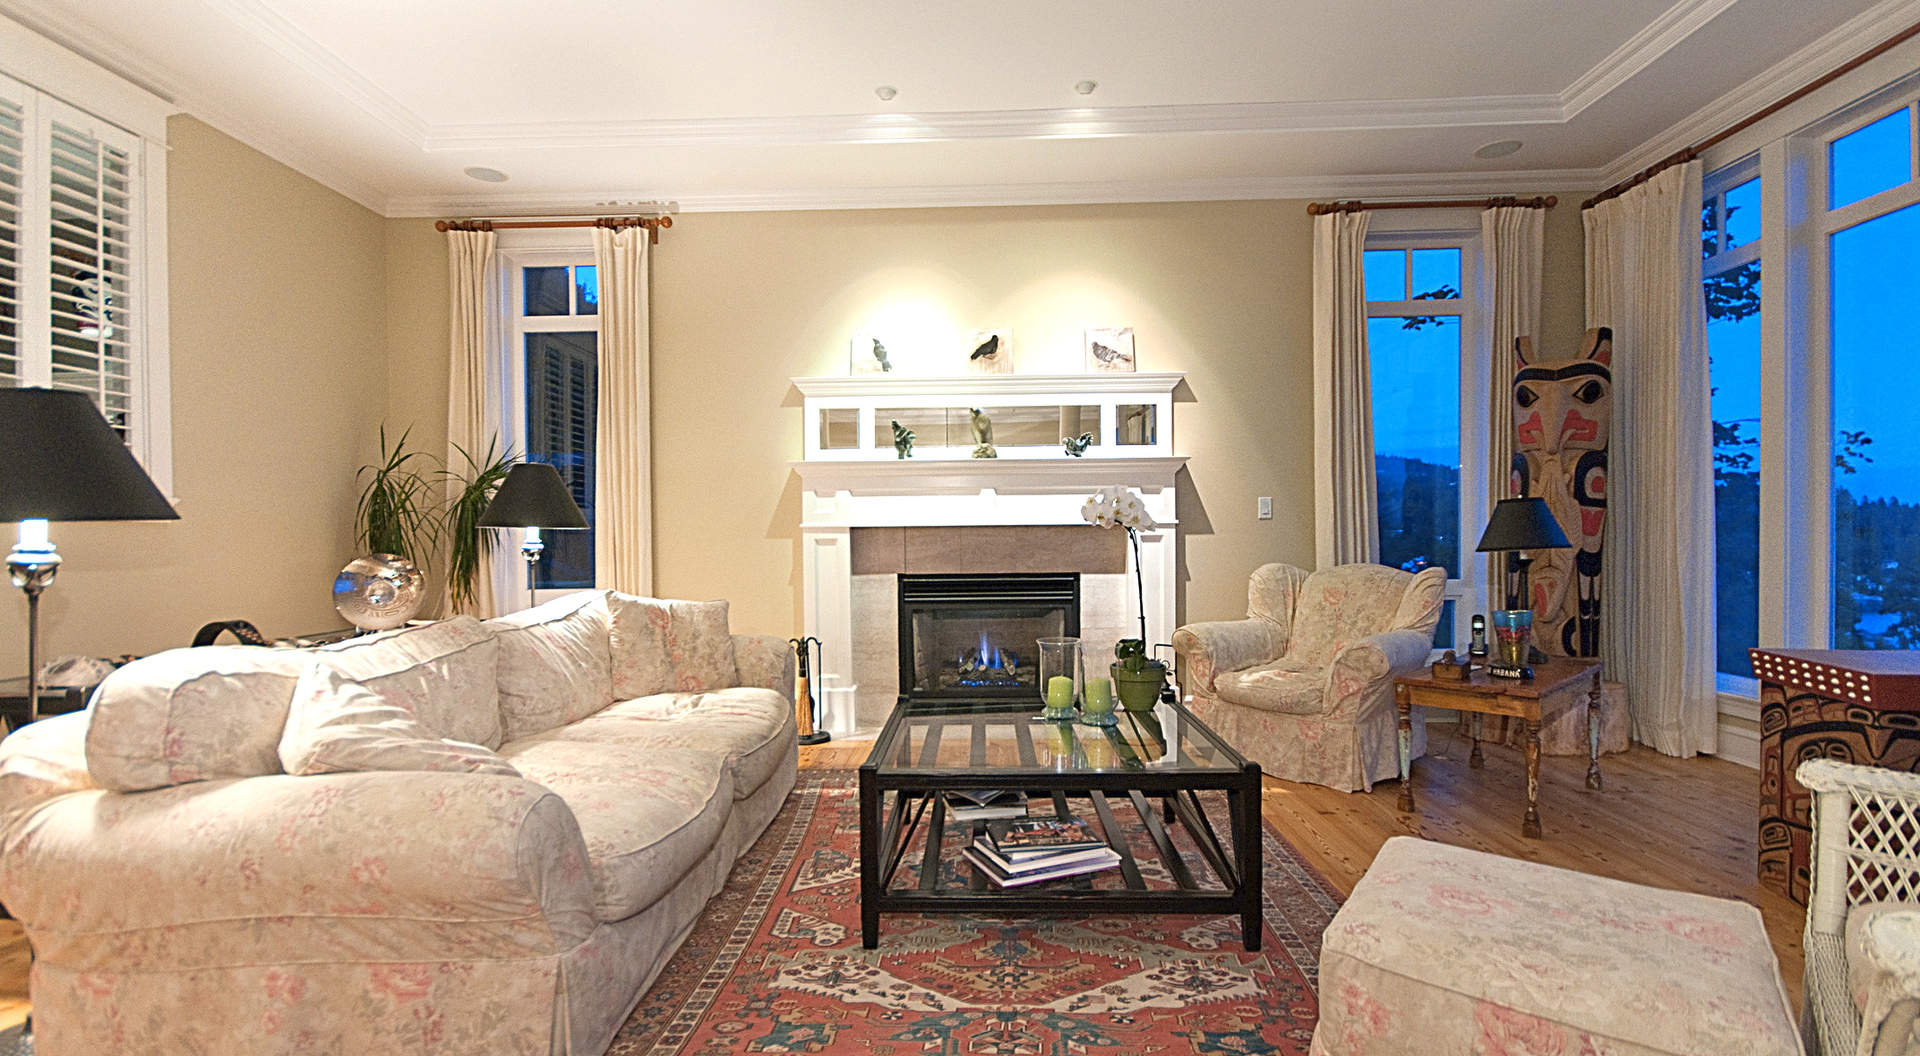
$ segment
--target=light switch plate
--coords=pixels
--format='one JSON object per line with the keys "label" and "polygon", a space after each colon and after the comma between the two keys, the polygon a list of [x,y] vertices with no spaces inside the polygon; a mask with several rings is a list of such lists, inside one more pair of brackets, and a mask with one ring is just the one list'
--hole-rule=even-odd
{"label": "light switch plate", "polygon": [[1273,507],[1272,498],[1268,496],[1260,496],[1257,501],[1257,518],[1261,520],[1271,520],[1273,515]]}

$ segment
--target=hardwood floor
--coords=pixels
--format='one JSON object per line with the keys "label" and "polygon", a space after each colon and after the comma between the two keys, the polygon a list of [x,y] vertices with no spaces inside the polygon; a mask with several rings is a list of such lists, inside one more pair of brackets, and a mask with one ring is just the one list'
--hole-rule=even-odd
{"label": "hardwood floor", "polygon": [[[1584,789],[1585,758],[1543,758],[1540,804],[1544,839],[1521,838],[1525,772],[1520,751],[1485,745],[1483,770],[1466,767],[1467,743],[1446,726],[1432,726],[1429,754],[1414,765],[1417,813],[1411,817],[1397,810],[1398,781],[1378,784],[1371,793],[1347,793],[1267,778],[1263,794],[1263,816],[1341,891],[1349,893],[1388,837],[1410,835],[1648,885],[1739,899],[1760,907],[1793,1009],[1799,1009],[1804,908],[1756,881],[1757,772],[1713,757],[1679,761],[1640,746],[1601,759],[1605,790],[1597,793]],[[863,761],[870,745],[857,739],[800,749],[803,768],[849,768]]]}
{"label": "hardwood floor", "polygon": [[[1371,793],[1346,793],[1267,778],[1263,799],[1264,816],[1342,892],[1349,892],[1388,837],[1407,834],[1649,885],[1741,899],[1761,908],[1793,1007],[1799,1008],[1804,909],[1755,880],[1757,773],[1735,764],[1708,758],[1678,761],[1641,747],[1602,759],[1606,788],[1597,794],[1584,790],[1584,759],[1547,757],[1542,764],[1541,810],[1544,840],[1522,840],[1518,831],[1524,804],[1524,766],[1517,750],[1488,745],[1482,771],[1465,765],[1466,744],[1442,727],[1434,727],[1430,753],[1415,765],[1416,817],[1397,811],[1398,782],[1379,784]],[[27,946],[17,923],[0,920],[0,1029],[18,1023],[27,1014]],[[800,749],[800,766],[807,768],[853,768],[863,761],[871,744],[856,738]]]}

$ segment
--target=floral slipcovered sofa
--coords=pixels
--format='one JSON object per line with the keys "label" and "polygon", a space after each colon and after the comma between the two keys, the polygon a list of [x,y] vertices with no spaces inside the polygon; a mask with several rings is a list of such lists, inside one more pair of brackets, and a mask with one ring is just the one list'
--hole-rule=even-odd
{"label": "floral slipcovered sofa", "polygon": [[0,742],[0,899],[24,924],[37,956],[31,982],[39,1054],[462,1053],[599,1054],[791,788],[796,774],[791,672],[784,640],[730,635],[725,603],[660,602],[596,590],[485,623],[466,616],[300,652],[239,646],[174,650],[128,664],[103,683],[86,712],[38,723]]}

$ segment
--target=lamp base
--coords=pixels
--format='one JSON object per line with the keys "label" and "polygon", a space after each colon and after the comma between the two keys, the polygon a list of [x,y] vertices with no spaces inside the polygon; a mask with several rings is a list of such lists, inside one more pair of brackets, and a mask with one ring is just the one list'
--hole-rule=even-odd
{"label": "lamp base", "polygon": [[815,745],[827,742],[831,739],[830,734],[823,730],[817,730],[813,733],[797,736],[797,743],[803,745]]}

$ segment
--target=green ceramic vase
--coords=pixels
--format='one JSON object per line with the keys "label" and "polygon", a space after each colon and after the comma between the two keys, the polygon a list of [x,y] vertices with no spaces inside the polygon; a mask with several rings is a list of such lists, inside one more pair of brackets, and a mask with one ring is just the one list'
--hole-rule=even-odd
{"label": "green ceramic vase", "polygon": [[1141,663],[1138,670],[1128,670],[1124,661],[1117,661],[1112,666],[1111,671],[1116,693],[1124,707],[1130,712],[1151,712],[1158,703],[1161,691],[1165,684],[1167,671],[1163,661],[1149,660]]}

